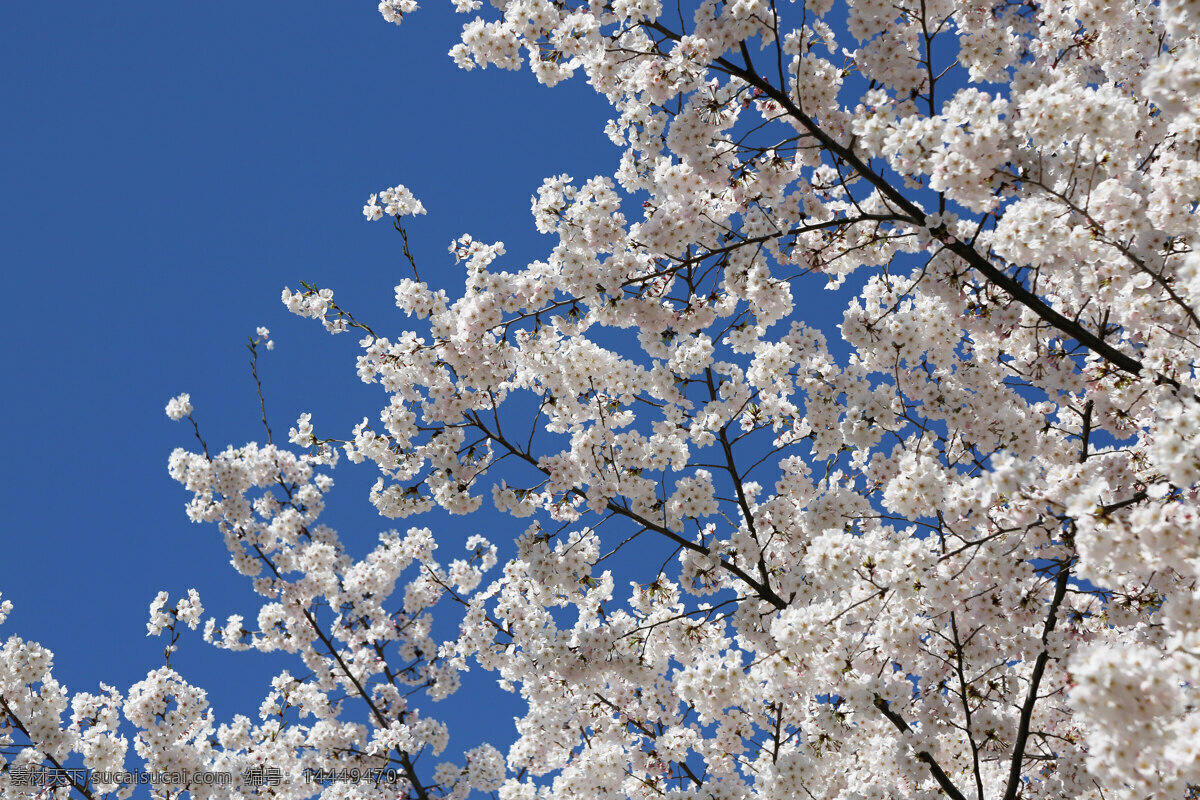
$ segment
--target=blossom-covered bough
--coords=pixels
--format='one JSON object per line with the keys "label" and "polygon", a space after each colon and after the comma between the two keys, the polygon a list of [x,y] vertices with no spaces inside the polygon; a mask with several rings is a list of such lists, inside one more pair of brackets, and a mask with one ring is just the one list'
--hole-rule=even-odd
{"label": "blossom-covered bough", "polygon": [[[387,336],[311,285],[283,296],[292,311],[363,335],[358,376],[383,388],[384,406],[343,439],[318,436],[308,414],[290,431],[295,451],[271,444],[171,455],[171,473],[191,491],[190,518],[219,525],[237,567],[265,599],[255,621],[207,622],[204,637],[224,648],[286,651],[302,663],[280,675],[258,714],[218,725],[200,692],[167,664],[128,691],[65,697],[42,648],[12,637],[0,655],[0,717],[19,753],[0,774],[0,794],[22,796],[10,778],[13,765],[81,763],[96,770],[119,770],[128,754],[119,716],[140,729],[133,748],[153,770],[279,768],[293,780],[271,787],[157,786],[160,795],[462,798],[475,789],[508,800],[543,798],[1185,798],[1200,793],[1200,402],[1194,393],[1200,342],[1200,256],[1192,254],[1200,192],[1200,11],[1193,0],[786,2],[749,0],[666,6],[652,0],[497,0],[450,52],[462,68],[530,66],[550,86],[581,71],[616,110],[607,134],[625,150],[613,177],[546,179],[532,202],[537,229],[556,240],[543,262],[505,266],[503,246],[461,237],[450,249],[467,274],[461,295],[405,279],[395,301],[420,329]],[[506,542],[417,528],[387,534],[358,562],[318,517],[340,452],[381,472],[369,499],[383,517],[484,513],[488,503],[514,519]],[[449,736],[428,702],[454,693],[465,668],[487,669],[528,704],[512,736],[437,761]],[[199,598],[157,599],[151,632],[199,625]],[[401,220],[426,209],[401,185],[370,197],[365,216]],[[303,770],[353,770],[359,781],[301,782]],[[394,23],[417,8],[412,0],[384,0],[379,10]],[[62,787],[93,798],[120,786]],[[833,302],[844,308],[838,331],[825,324]],[[185,395],[167,413],[191,418]]]}

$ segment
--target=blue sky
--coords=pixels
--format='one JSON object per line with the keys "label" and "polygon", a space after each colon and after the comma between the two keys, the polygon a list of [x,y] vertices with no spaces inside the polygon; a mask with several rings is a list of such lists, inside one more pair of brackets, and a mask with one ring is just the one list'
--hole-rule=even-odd
{"label": "blue sky", "polygon": [[[601,132],[609,108],[580,81],[546,90],[528,73],[460,72],[446,55],[464,19],[433,3],[398,28],[382,21],[373,2],[67,2],[5,4],[0,10],[0,83],[2,261],[10,298],[2,402],[7,455],[2,464],[5,514],[0,590],[16,607],[0,636],[21,635],[55,651],[55,675],[73,691],[94,691],[101,680],[124,690],[161,663],[164,640],[145,637],[148,604],[160,588],[175,598],[196,587],[209,615],[252,614],[258,606],[245,581],[232,570],[216,527],[189,524],[183,511],[188,495],[166,475],[170,450],[195,445],[188,427],[169,421],[162,410],[169,397],[188,390],[210,447],[263,439],[245,343],[258,325],[268,325],[278,346],[259,363],[272,424],[283,435],[301,411],[312,411],[320,433],[340,435],[384,404],[378,388],[360,385],[354,373],[357,336],[329,337],[318,324],[289,315],[278,299],[282,288],[305,280],[334,288],[340,303],[383,332],[405,329],[390,288],[409,273],[397,234],[384,222],[367,224],[360,211],[369,194],[399,182],[411,187],[430,212],[408,225],[422,277],[461,290],[461,273],[445,250],[452,238],[466,231],[483,241],[504,240],[514,262],[544,254],[549,242],[534,231],[528,201],[545,175],[567,172],[580,179],[614,170],[618,153]],[[208,689],[219,720],[256,712],[270,676],[293,664],[288,658],[215,651],[196,634],[184,635],[174,663],[187,679]],[[326,519],[360,556],[391,523],[375,516],[365,496],[374,474],[342,463]],[[469,734],[480,738],[512,716],[514,708],[501,705]],[[449,703],[480,713],[479,698],[466,690]],[[477,527],[480,520],[434,520],[435,524]]]}

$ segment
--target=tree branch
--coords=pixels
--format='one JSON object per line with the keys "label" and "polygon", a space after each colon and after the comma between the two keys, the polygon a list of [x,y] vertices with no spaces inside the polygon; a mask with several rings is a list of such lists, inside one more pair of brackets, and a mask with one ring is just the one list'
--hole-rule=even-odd
{"label": "tree branch", "polygon": [[1025,746],[1030,734],[1032,715],[1038,699],[1038,690],[1047,664],[1050,658],[1045,646],[1056,625],[1058,611],[1065,596],[1070,576],[1070,566],[1069,562],[1062,565],[1056,579],[1055,590],[1046,619],[1042,637],[1043,649],[1036,658],[1027,693],[1022,709],[1011,761],[1006,789],[1003,800],[1015,800],[1022,785],[1022,767]]}
{"label": "tree branch", "polygon": [[[1088,348],[1119,369],[1134,375],[1140,374],[1144,368],[1141,362],[1105,342],[1100,336],[1060,313],[965,242],[947,234],[941,238],[944,246],[1051,326]],[[923,226],[927,223],[925,213],[893,185],[859,158],[850,147],[843,146],[790,100],[787,94],[750,70],[721,57],[712,62],[730,75],[739,78],[781,105],[826,150],[852,167],[855,172],[878,189],[882,195],[903,210],[912,224]],[[645,22],[645,26],[675,41],[681,37],[657,22]],[[1178,387],[1177,382],[1167,376],[1159,375],[1160,380]]]}
{"label": "tree branch", "polygon": [[[916,758],[926,764],[932,776],[946,794],[954,800],[966,800],[965,796],[959,791],[950,778],[928,751],[921,751],[916,753]],[[874,697],[874,705],[900,732],[910,732],[911,728],[905,720],[897,713],[890,709],[889,703],[877,693]]]}

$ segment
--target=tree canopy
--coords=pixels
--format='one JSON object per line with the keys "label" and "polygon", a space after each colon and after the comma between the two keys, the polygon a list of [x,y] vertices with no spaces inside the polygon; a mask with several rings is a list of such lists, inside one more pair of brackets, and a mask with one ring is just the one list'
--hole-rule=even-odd
{"label": "tree canopy", "polygon": [[[6,725],[0,795],[35,796],[16,770],[82,767],[112,776],[142,760],[160,797],[268,797],[582,799],[1188,798],[1200,794],[1200,400],[1194,391],[1200,343],[1200,256],[1192,253],[1200,194],[1200,13],[1194,1],[740,1],[668,6],[652,0],[454,2],[470,20],[449,55],[462,69],[529,67],[542,84],[584,79],[613,106],[607,134],[623,155],[612,176],[547,176],[531,203],[535,227],[553,242],[542,260],[511,264],[502,245],[460,236],[447,256],[466,276],[452,293],[421,276],[449,265],[416,263],[406,225],[426,208],[403,184],[368,196],[364,217],[391,222],[414,276],[394,286],[397,319],[360,320],[322,284],[283,290],[288,309],[361,339],[357,375],[382,392],[353,431],[327,431],[305,413],[282,441],[210,449],[187,394],[171,400],[167,415],[194,424],[199,447],[172,453],[169,470],[191,495],[187,516],[219,527],[236,570],[252,580],[262,605],[223,623],[205,619],[199,595],[153,600],[149,632],[171,635],[166,664],[129,689],[67,695],[53,679],[48,650],[12,635],[0,653],[0,724]],[[216,720],[201,691],[168,663],[183,626],[221,648],[275,652],[285,666],[260,710]],[[362,560],[319,518],[341,458],[379,472],[368,500],[385,519],[501,511],[506,520],[464,538],[426,525],[386,532]],[[455,693],[465,669],[488,671],[526,706],[514,729],[464,753],[446,752],[449,729],[433,702]],[[61,796],[128,796],[134,785],[61,773]],[[384,0],[379,11],[405,35],[421,35],[414,0]],[[187,776],[225,770],[235,783],[216,787]],[[260,768],[279,770],[276,783],[246,777]],[[250,340],[256,364],[270,332]]]}

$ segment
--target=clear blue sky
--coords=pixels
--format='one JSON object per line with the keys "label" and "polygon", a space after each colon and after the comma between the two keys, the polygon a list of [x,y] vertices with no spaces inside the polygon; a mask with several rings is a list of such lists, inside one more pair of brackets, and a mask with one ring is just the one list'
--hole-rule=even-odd
{"label": "clear blue sky", "polygon": [[[0,184],[0,258],[9,298],[2,404],[4,439],[0,592],[17,606],[0,633],[39,641],[56,653],[56,676],[72,691],[94,691],[101,680],[124,690],[161,663],[164,640],[145,637],[148,604],[160,588],[179,598],[190,586],[200,590],[208,615],[253,614],[258,602],[231,567],[216,527],[189,524],[183,508],[188,496],[165,472],[171,449],[194,444],[188,428],[163,415],[169,397],[188,390],[209,444],[218,448],[263,438],[244,344],[257,325],[270,326],[278,347],[260,365],[275,432],[283,434],[301,411],[313,411],[319,434],[341,435],[385,402],[377,388],[360,385],[354,374],[357,336],[328,337],[317,324],[289,315],[278,300],[281,288],[306,280],[336,289],[339,302],[383,332],[405,329],[390,288],[410,272],[387,222],[367,224],[360,211],[369,194],[397,183],[409,185],[430,211],[409,226],[423,278],[461,289],[461,273],[445,250],[452,238],[466,231],[483,241],[505,240],[513,265],[544,254],[549,244],[533,230],[528,201],[545,175],[567,172],[579,179],[613,171],[619,153],[601,133],[609,108],[580,81],[549,91],[527,74],[460,72],[446,56],[462,20],[434,2],[397,28],[383,21],[372,2],[176,2],[67,0],[55,3],[7,3],[0,7],[0,150],[4,155]],[[219,720],[256,712],[270,676],[295,664],[286,657],[220,653],[202,642],[198,632],[184,637],[174,663],[187,679],[208,689]],[[342,463],[327,518],[359,556],[392,524],[375,516],[365,497],[372,471]],[[476,740],[513,715],[513,706],[500,706],[469,734]],[[467,690],[434,712],[491,707]],[[479,519],[435,522],[477,528]],[[474,743],[456,737],[451,750]]]}

